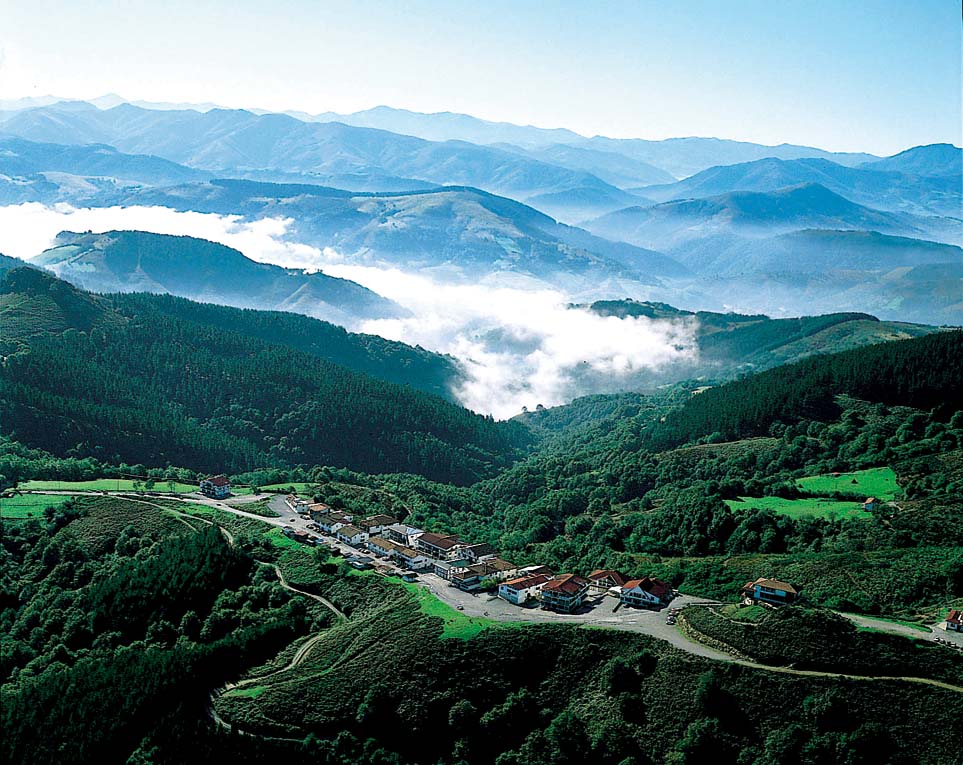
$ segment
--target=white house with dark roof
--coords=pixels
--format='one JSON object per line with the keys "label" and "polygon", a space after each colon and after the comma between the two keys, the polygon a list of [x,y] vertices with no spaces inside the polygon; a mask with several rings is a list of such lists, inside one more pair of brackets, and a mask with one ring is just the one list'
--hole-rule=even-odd
{"label": "white house with dark roof", "polygon": [[415,547],[417,539],[420,535],[424,533],[423,530],[403,523],[395,523],[387,526],[382,530],[383,536],[392,541],[410,547]]}
{"label": "white house with dark roof", "polygon": [[392,556],[399,564],[412,571],[420,571],[430,567],[432,563],[431,559],[422,553],[409,547],[398,546],[392,554]]}
{"label": "white house with dark roof", "polygon": [[379,536],[370,536],[364,544],[368,550],[376,555],[387,557],[392,556],[399,547],[397,544]]}
{"label": "white house with dark roof", "polygon": [[673,590],[669,584],[660,580],[648,577],[627,581],[620,589],[620,599],[622,603],[628,606],[652,608],[659,608],[668,604],[673,598]]}
{"label": "white house with dark roof", "polygon": [[207,496],[217,499],[222,499],[231,496],[231,485],[229,480],[226,475],[221,474],[201,479],[199,483],[199,492]]}
{"label": "white house with dark roof", "polygon": [[340,526],[336,534],[336,538],[345,543],[354,546],[359,546],[368,540],[369,536],[367,532],[362,529],[350,524]]}
{"label": "white house with dark roof", "polygon": [[417,539],[415,547],[436,560],[448,560],[453,559],[460,549],[466,546],[456,535],[444,535],[431,532],[424,532]]}

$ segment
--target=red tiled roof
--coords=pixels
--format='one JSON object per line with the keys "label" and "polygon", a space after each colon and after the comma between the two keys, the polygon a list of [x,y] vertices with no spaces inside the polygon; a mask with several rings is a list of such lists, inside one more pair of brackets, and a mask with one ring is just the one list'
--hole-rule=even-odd
{"label": "red tiled roof", "polygon": [[530,588],[549,581],[549,577],[543,574],[521,577],[504,582],[504,586],[517,591]]}
{"label": "red tiled roof", "polygon": [[595,570],[588,577],[590,581],[595,582],[604,579],[611,579],[615,585],[620,586],[626,582],[625,577],[620,572],[613,570]]}
{"label": "red tiled roof", "polygon": [[229,486],[230,484],[229,480],[225,475],[221,474],[207,478],[206,480],[215,486]]}
{"label": "red tiled roof", "polygon": [[587,584],[586,580],[574,574],[564,574],[556,577],[543,586],[542,591],[559,592],[567,594],[576,594],[582,590]]}
{"label": "red tiled roof", "polygon": [[945,621],[949,623],[955,624],[959,624],[963,623],[963,611],[957,610],[950,610]]}
{"label": "red tiled roof", "polygon": [[632,580],[623,584],[623,590],[629,591],[638,587],[642,590],[649,593],[660,600],[671,593],[672,589],[670,585],[666,582],[648,577],[640,579]]}

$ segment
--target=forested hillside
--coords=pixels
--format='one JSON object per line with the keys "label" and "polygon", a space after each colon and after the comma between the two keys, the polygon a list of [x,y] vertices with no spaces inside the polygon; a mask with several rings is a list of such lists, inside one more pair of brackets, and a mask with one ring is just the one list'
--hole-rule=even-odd
{"label": "forested hillside", "polygon": [[[138,301],[114,306],[37,270],[20,269],[7,272],[2,285],[4,332],[28,348],[7,357],[3,370],[2,418],[4,433],[32,446],[63,454],[142,463],[149,466],[189,465],[199,470],[239,472],[259,467],[325,464],[348,466],[369,472],[415,472],[440,480],[470,482],[508,464],[529,441],[524,427],[514,423],[497,424],[432,395],[375,379],[292,348],[180,318],[135,310]],[[39,331],[24,318],[41,314],[62,318]]]}
{"label": "forested hillside", "polygon": [[889,405],[903,405],[925,410],[936,409],[950,415],[963,390],[963,331],[953,330],[914,339],[869,346],[836,354],[815,357],[777,368],[706,391],[666,417],[646,438],[653,449],[667,448],[710,435],[716,440],[730,440],[764,434],[773,422],[792,423],[801,418],[839,413],[833,402],[836,395],[845,394]]}
{"label": "forested hillside", "polygon": [[309,273],[251,260],[237,250],[219,243],[188,236],[175,236],[138,231],[110,231],[101,234],[61,232],[55,246],[38,255],[32,262],[47,268],[76,286],[96,292],[121,292],[140,291],[172,294],[199,300],[247,308],[291,311],[350,325],[362,319],[396,317],[405,314],[401,307],[354,282],[318,272]]}
{"label": "forested hillside", "polygon": [[299,350],[373,377],[425,391],[446,398],[452,399],[452,388],[459,382],[460,374],[452,358],[373,335],[352,333],[337,325],[294,313],[241,309],[196,302],[172,296],[140,293],[110,295],[110,304],[125,314],[143,316],[145,320],[154,315],[161,315],[232,332]]}
{"label": "forested hillside", "polygon": [[673,383],[690,378],[703,378],[710,382],[723,380],[793,362],[809,356],[836,352],[888,341],[913,338],[939,331],[937,327],[921,324],[880,320],[867,313],[849,312],[775,319],[763,314],[748,314],[681,310],[665,303],[622,299],[594,301],[587,308],[598,315],[624,318],[643,317],[656,320],[689,321],[693,327],[699,354],[679,360],[656,371],[641,373],[635,381],[637,388],[650,390],[659,384]]}

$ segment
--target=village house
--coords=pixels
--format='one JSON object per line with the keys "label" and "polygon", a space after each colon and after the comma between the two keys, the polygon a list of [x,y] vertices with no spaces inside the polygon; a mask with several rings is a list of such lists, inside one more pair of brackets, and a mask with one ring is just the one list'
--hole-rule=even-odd
{"label": "village house", "polygon": [[358,546],[365,542],[368,538],[368,533],[356,526],[349,524],[340,526],[336,534],[337,539],[347,544],[354,546]]}
{"label": "village house", "polygon": [[550,580],[541,587],[541,599],[543,608],[564,613],[573,613],[581,606],[588,593],[589,586],[588,581],[574,574],[562,574]]}
{"label": "village house", "polygon": [[782,605],[791,603],[798,597],[798,591],[790,584],[773,579],[761,577],[753,582],[747,583],[741,590],[743,603],[750,605],[757,603],[765,603],[773,605]]}
{"label": "village house", "polygon": [[659,608],[668,604],[673,598],[673,591],[669,584],[660,580],[644,577],[645,578],[628,581],[619,589],[619,596],[622,603],[628,606],[652,608]]}
{"label": "village house", "polygon": [[498,553],[493,546],[487,543],[467,545],[459,552],[460,556],[476,562],[495,557]]}
{"label": "village house", "polygon": [[541,565],[531,565],[519,569],[519,576],[524,575],[528,576],[535,575],[544,575],[550,578],[555,577],[555,572],[548,567]]}
{"label": "village house", "polygon": [[447,581],[452,581],[452,572],[465,569],[471,564],[470,561],[459,559],[454,561],[434,560],[433,570],[435,574]]}
{"label": "village house", "polygon": [[959,610],[950,610],[946,618],[942,623],[941,626],[944,630],[949,631],[963,632],[963,611]]}
{"label": "village house", "polygon": [[514,577],[518,575],[519,571],[516,565],[498,557],[491,557],[480,561],[479,564],[485,567],[486,577],[497,580],[502,580]]}
{"label": "village house", "polygon": [[380,536],[369,537],[365,544],[368,550],[374,554],[386,557],[390,556],[400,547],[396,544]]}
{"label": "village house", "polygon": [[326,534],[333,535],[337,533],[341,528],[348,524],[348,521],[344,519],[343,514],[336,513],[316,514],[312,513],[312,517],[317,524],[321,532]]}
{"label": "village house", "polygon": [[422,553],[409,547],[398,546],[391,556],[402,566],[413,571],[420,571],[430,566],[431,560]]}
{"label": "village house", "polygon": [[471,591],[476,590],[480,587],[482,582],[486,577],[488,570],[484,564],[480,563],[475,563],[467,566],[450,572],[450,580],[456,587],[464,591]]}
{"label": "village house", "polygon": [[423,532],[416,541],[416,548],[424,552],[430,557],[439,560],[447,560],[453,558],[458,551],[466,545],[456,535],[442,535],[431,532]]}
{"label": "village house", "polygon": [[864,511],[870,512],[874,510],[878,507],[879,503],[878,499],[874,497],[868,497],[862,504]]}
{"label": "village house", "polygon": [[299,514],[304,514],[309,512],[310,504],[304,499],[294,494],[290,494],[285,497],[285,502],[292,511]]}
{"label": "village house", "polygon": [[486,558],[485,560],[462,567],[448,569],[451,582],[460,589],[467,591],[472,591],[478,589],[484,580],[499,580],[507,578],[517,573],[517,568],[512,564],[498,558]]}
{"label": "village house", "polygon": [[542,586],[551,579],[548,575],[541,574],[520,577],[503,582],[499,585],[497,595],[501,598],[516,605],[522,605],[530,599],[537,596]]}
{"label": "village house", "polygon": [[627,579],[620,572],[613,570],[594,570],[588,577],[590,594],[603,595],[616,588],[620,589],[626,583]]}
{"label": "village house", "polygon": [[218,499],[222,499],[231,496],[231,485],[229,480],[225,475],[221,474],[201,479],[199,483],[199,491],[206,496]]}
{"label": "village house", "polygon": [[385,527],[398,522],[396,518],[383,514],[379,514],[360,520],[352,521],[355,525],[373,535],[382,533]]}
{"label": "village house", "polygon": [[423,530],[400,523],[395,523],[389,525],[383,529],[384,536],[391,541],[410,547],[415,546],[417,538],[424,533]]}

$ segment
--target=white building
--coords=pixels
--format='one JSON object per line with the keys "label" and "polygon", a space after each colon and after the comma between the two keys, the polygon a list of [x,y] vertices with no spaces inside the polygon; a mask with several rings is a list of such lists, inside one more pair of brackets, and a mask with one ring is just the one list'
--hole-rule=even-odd
{"label": "white building", "polygon": [[340,526],[336,534],[336,538],[345,543],[354,546],[358,546],[367,541],[369,537],[368,533],[361,529],[350,524]]}
{"label": "white building", "polygon": [[522,605],[531,598],[536,597],[545,583],[550,581],[550,577],[544,574],[537,574],[514,579],[501,583],[498,588],[498,596],[516,605]]}

